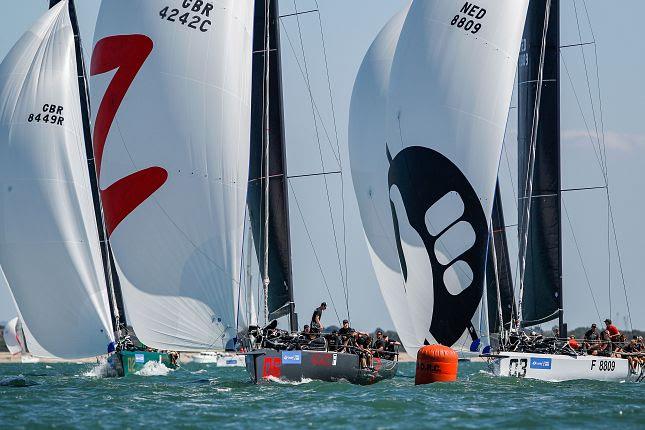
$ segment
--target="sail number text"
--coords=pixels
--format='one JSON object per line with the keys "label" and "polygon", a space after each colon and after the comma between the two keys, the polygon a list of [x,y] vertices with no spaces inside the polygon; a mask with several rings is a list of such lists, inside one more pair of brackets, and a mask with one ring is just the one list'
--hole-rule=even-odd
{"label": "sail number text", "polygon": [[182,11],[176,8],[164,7],[159,13],[160,17],[166,21],[178,23],[188,28],[198,30],[202,32],[206,32],[211,28],[212,22],[210,19],[210,15],[214,8],[212,3],[201,0],[182,0]]}
{"label": "sail number text", "polygon": [[615,371],[616,366],[616,362],[615,361],[607,360],[600,360],[598,364],[596,360],[592,360],[591,366],[591,370],[592,370],[597,367],[599,371],[604,371],[611,372]]}
{"label": "sail number text", "polygon": [[510,359],[509,364],[509,376],[514,377],[522,378],[526,376],[528,361],[527,359]]}
{"label": "sail number text", "polygon": [[62,114],[63,111],[63,107],[58,105],[52,104],[44,104],[43,108],[41,113],[34,114],[34,113],[28,115],[27,122],[40,122],[58,125],[62,125],[64,121],[64,118]]}
{"label": "sail number text", "polygon": [[484,18],[487,12],[487,10],[467,1],[460,10],[459,14],[455,15],[450,22],[450,25],[460,28],[473,34],[477,34],[481,30],[482,26],[481,20]]}

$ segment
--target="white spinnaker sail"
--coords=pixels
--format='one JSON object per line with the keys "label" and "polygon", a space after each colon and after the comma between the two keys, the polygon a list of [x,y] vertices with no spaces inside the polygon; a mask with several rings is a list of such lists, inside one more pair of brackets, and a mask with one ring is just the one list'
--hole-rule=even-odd
{"label": "white spinnaker sail", "polygon": [[[404,280],[401,275],[392,226],[390,206],[383,203],[389,201],[387,185],[387,172],[389,165],[387,158],[378,156],[375,152],[382,151],[387,131],[385,121],[389,88],[390,73],[394,54],[410,4],[388,22],[380,32],[366,54],[355,82],[350,107],[349,146],[352,177],[362,219],[367,245],[385,302],[391,315],[395,318],[397,333],[405,346],[418,344],[413,321],[410,317],[407,296],[400,292],[405,291]],[[375,206],[374,202],[382,202]]]}
{"label": "white spinnaker sail", "polygon": [[105,214],[122,290],[128,321],[144,344],[160,349],[195,350],[222,348],[236,333],[236,308],[239,285],[248,174],[253,12],[253,0],[221,0],[214,2],[143,0],[111,0],[102,2],[96,28],[91,70],[92,102],[94,109],[94,142]]}
{"label": "white spinnaker sail", "polygon": [[[414,1],[407,14],[394,52],[389,79],[382,77],[384,67],[374,67],[369,55],[386,55],[386,51],[376,54],[371,49],[357,78],[350,116],[350,155],[356,192],[376,274],[394,323],[407,349],[413,352],[427,341],[455,346],[468,330],[476,338],[483,290],[488,231],[498,164],[513,84],[515,68],[528,0],[484,0],[477,2],[447,1]],[[376,109],[360,87],[376,77],[381,85],[374,89],[383,93],[382,84],[387,81],[387,92]]]}
{"label": "white spinnaker sail", "polygon": [[17,354],[23,351],[23,347],[20,342],[17,329],[18,323],[18,317],[14,317],[14,318],[8,321],[4,327],[3,332],[3,339],[8,349],[11,354]]}
{"label": "white spinnaker sail", "polygon": [[105,353],[112,336],[107,289],[103,269],[86,157],[78,84],[74,37],[66,0],[49,11],[20,39],[0,65],[0,227],[0,262],[19,311],[20,318],[29,328],[25,332],[32,355],[71,358],[91,357]]}

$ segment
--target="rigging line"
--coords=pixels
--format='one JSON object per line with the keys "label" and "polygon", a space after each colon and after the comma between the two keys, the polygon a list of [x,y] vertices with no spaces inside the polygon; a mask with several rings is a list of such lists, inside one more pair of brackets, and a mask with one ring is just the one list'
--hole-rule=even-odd
{"label": "rigging line", "polygon": [[[343,234],[344,263],[345,271],[345,288],[346,308],[349,320],[351,321],[349,307],[348,271],[347,256],[347,238],[346,213],[345,190],[343,173],[342,156],[340,148],[339,137],[333,94],[329,70],[328,58],[326,49],[325,36],[323,27],[321,14],[318,9],[318,17],[323,53],[329,96],[334,131],[337,149],[339,156],[341,183],[341,194]],[[319,9],[318,0],[315,0],[316,8]]]}
{"label": "rigging line", "polygon": [[[296,20],[298,25],[298,30],[300,45],[301,48],[305,75],[309,90],[309,95],[312,106],[312,112],[314,120],[315,133],[321,165],[322,171],[325,171],[324,157],[320,140],[320,135],[313,100],[314,99],[310,84],[310,78],[308,70],[307,59],[305,51],[300,20],[299,16],[296,16]],[[323,178],[328,206],[334,241],[335,245],[342,285],[346,288],[346,282],[341,261],[336,224],[334,220],[333,212],[327,176],[323,176]],[[298,9],[297,8],[296,0],[293,0],[294,8],[297,14]]]}
{"label": "rigging line", "polygon": [[505,155],[506,163],[507,168],[512,187],[512,189],[514,200],[515,208],[517,212],[518,209],[518,203],[517,205],[518,200],[516,191],[516,187],[511,168],[510,163],[510,161],[507,148],[506,140],[504,140],[503,145],[503,150]]}
{"label": "rigging line", "polygon": [[340,324],[341,320],[337,311],[337,309],[323,270],[322,266],[320,261],[310,233],[298,199],[295,190],[293,186],[289,182],[289,187],[291,190],[295,202],[307,236],[317,264],[321,274],[322,279],[328,294],[329,294],[330,300],[337,318]]}
{"label": "rigging line", "polygon": [[280,19],[290,17],[303,15],[316,12],[319,12],[318,9],[313,9],[311,10],[310,10],[299,12],[282,15],[279,16]]}
{"label": "rigging line", "polygon": [[[320,118],[321,126],[325,135],[326,140],[333,155],[339,166],[341,165],[340,154],[336,154],[330,135],[323,120],[322,114],[314,98],[312,98],[311,101],[315,109],[316,114]],[[291,51],[298,66],[299,71],[301,76],[305,82],[305,85],[310,93],[312,93],[311,87],[309,82],[306,76],[293,43],[286,26],[281,26],[282,31],[283,30],[291,49]]]}
{"label": "rigging line", "polygon": [[[613,216],[611,213],[611,201],[609,193],[609,177],[607,151],[605,137],[604,112],[602,100],[602,93],[601,89],[598,59],[598,49],[594,32],[587,6],[586,1],[583,0],[583,4],[587,20],[594,44],[594,54],[596,73],[596,80],[598,93],[599,111],[601,127],[602,149],[604,155],[605,165],[605,173],[608,219],[608,236],[607,240],[608,246],[608,269],[609,287],[611,290],[611,243],[610,220]],[[618,244],[616,240],[616,246],[618,251]],[[621,269],[621,277],[622,275],[622,266]]]}
{"label": "rigging line", "polygon": [[308,174],[289,175],[286,179],[293,179],[306,178],[322,176],[329,175],[335,175],[343,173],[340,171],[333,171],[329,172],[324,172]]}
{"label": "rigging line", "polygon": [[235,316],[236,324],[236,333],[239,332],[239,324],[241,303],[242,283],[242,278],[244,275],[244,268],[245,255],[244,238],[246,235],[246,226],[247,220],[248,206],[245,204],[244,228],[243,232],[244,231],[242,243],[242,250],[241,254],[240,263],[238,290],[238,295],[236,317]]}
{"label": "rigging line", "polygon": [[560,51],[561,62],[567,75],[570,84],[580,112],[582,118],[587,132],[587,137],[588,137],[594,151],[594,154],[602,172],[603,170],[603,164],[601,160],[601,156],[599,154],[600,148],[596,149],[596,144],[593,139],[591,131],[586,117],[583,110],[582,105],[574,84],[565,59],[562,53]]}
{"label": "rigging line", "polygon": [[578,255],[585,277],[587,285],[597,313],[599,322],[601,318],[599,310],[593,291],[589,277],[587,269],[582,256],[582,252],[577,239],[567,208],[566,204],[564,199],[562,199],[562,204],[573,239]]}
{"label": "rigging line", "polygon": [[589,27],[594,43],[594,53],[596,72],[596,80],[598,91],[599,113],[600,117],[602,142],[605,153],[605,166],[606,170],[607,180],[608,182],[608,169],[606,152],[605,139],[604,112],[602,98],[602,93],[600,83],[600,79],[598,59],[598,48],[595,35],[588,10],[586,0],[583,0],[583,4]]}
{"label": "rigging line", "polygon": [[[602,100],[600,86],[598,60],[597,49],[597,45],[594,43],[594,48],[598,94],[601,112],[600,113],[602,125],[602,142],[601,144],[595,112],[595,108],[591,91],[591,86],[584,48],[581,48],[587,82],[587,86],[593,114],[600,154],[603,161],[601,168],[606,187],[608,225],[607,226],[607,242],[608,264],[608,291],[610,311],[610,315],[612,314],[611,281],[611,232],[612,230],[610,218],[612,217],[611,213],[611,202],[609,194],[609,185],[608,172],[607,155],[604,134],[604,120],[602,114]],[[587,19],[594,42],[595,42],[595,36],[586,4],[583,0],[583,2]],[[576,13],[576,19],[580,41],[582,39],[578,15],[577,11],[576,0],[574,0],[574,9]]]}
{"label": "rigging line", "polygon": [[[589,99],[590,99],[590,103],[596,136],[596,139],[600,149],[600,137],[597,118],[595,105],[591,90],[591,85],[584,46],[580,46],[580,51],[582,55],[583,62],[585,73]],[[577,28],[580,41],[582,44],[582,36],[580,24],[577,9],[577,0],[574,0],[573,3],[576,20]],[[606,172],[606,160],[602,160],[602,151],[601,154],[601,160],[603,161],[601,167]],[[606,180],[606,175],[602,175],[605,176],[605,182]]]}
{"label": "rigging line", "polygon": [[[610,200],[609,203],[610,215],[613,232],[617,254],[622,283],[625,297],[627,310],[630,323],[630,327],[633,332],[633,325],[631,315],[630,307],[628,297],[626,284],[624,275],[621,255],[616,232],[615,220],[614,219],[613,208]],[[608,200],[610,198],[608,194]]]}

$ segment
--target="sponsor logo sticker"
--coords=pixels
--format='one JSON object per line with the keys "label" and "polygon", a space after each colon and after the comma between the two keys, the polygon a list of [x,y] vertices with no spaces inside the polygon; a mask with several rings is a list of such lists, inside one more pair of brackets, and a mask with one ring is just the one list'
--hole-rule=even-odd
{"label": "sponsor logo sticker", "polygon": [[135,362],[138,363],[144,363],[145,361],[144,354],[135,354]]}
{"label": "sponsor logo sticker", "polygon": [[332,354],[313,353],[315,354],[311,354],[311,363],[313,366],[320,367],[331,367],[333,362],[333,358]]}
{"label": "sponsor logo sticker", "polygon": [[282,364],[301,364],[302,362],[302,358],[301,351],[282,351]]}
{"label": "sponsor logo sticker", "polygon": [[338,354],[333,354],[332,365],[332,366],[336,366],[337,362]]}
{"label": "sponsor logo sticker", "polygon": [[543,369],[541,370],[551,369],[552,362],[552,358],[541,358],[531,357],[530,362],[530,368],[535,369]]}

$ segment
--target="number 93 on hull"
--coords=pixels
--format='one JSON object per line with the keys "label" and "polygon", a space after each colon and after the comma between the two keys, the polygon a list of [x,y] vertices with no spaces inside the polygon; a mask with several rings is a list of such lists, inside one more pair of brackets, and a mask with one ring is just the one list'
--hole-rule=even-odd
{"label": "number 93 on hull", "polygon": [[631,369],[628,359],[596,356],[576,356],[545,354],[536,354],[513,352],[502,352],[498,355],[489,358],[489,365],[495,376],[525,378],[556,382],[572,380],[626,381],[639,381],[643,379],[643,368]]}

